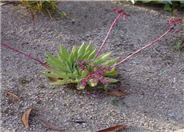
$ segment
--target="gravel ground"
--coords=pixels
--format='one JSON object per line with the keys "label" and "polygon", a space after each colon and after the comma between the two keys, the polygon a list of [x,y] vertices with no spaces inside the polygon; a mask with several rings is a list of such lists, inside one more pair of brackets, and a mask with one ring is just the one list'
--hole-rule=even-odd
{"label": "gravel ground", "polygon": [[[120,74],[119,79],[124,89],[131,94],[121,97],[116,97],[104,95],[95,91],[93,92],[102,98],[96,98],[88,96],[89,90],[78,91],[67,86],[50,86],[47,79],[38,72],[45,70],[39,64],[31,60],[8,49],[1,47],[2,75],[1,83],[2,83],[1,89],[2,93],[1,102],[1,131],[32,132],[53,132],[47,129],[38,122],[39,118],[46,120],[54,125],[63,127],[65,132],[91,132],[117,124],[125,124],[128,128],[123,132],[172,132],[183,128],[184,124],[184,65],[184,51],[173,51],[173,47],[183,34],[184,36],[184,30],[176,34],[172,33],[157,44],[145,50],[117,68]],[[31,19],[30,15],[23,9],[17,6],[7,5],[2,7],[1,33],[2,41],[3,42],[32,55],[37,58],[43,60],[45,51],[54,54],[61,44],[70,49],[75,44],[80,45],[82,41],[87,42],[92,41],[95,48],[99,47],[110,25],[117,15],[109,9],[121,6],[110,2],[62,2],[57,5],[59,9],[67,13],[69,17],[66,19],[60,19],[57,17],[50,18],[42,15],[36,15],[34,23]],[[112,51],[112,57],[120,56],[124,58],[131,53],[159,36],[167,30],[169,26],[164,20],[172,15],[168,13],[157,11],[125,4],[122,8],[132,15],[125,22],[121,19],[115,27],[103,51]],[[30,127],[27,129],[23,126],[20,119],[21,115],[26,109],[32,107],[37,109],[33,111],[30,122]],[[16,101],[2,92],[8,90],[20,97],[22,101]],[[72,120],[79,120],[87,122],[81,124],[70,122]],[[177,16],[184,16],[184,13],[180,12]]]}

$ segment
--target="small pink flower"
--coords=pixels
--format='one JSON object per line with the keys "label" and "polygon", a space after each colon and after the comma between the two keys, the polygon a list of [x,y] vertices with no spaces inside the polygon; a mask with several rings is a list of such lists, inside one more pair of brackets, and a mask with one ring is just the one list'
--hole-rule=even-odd
{"label": "small pink flower", "polygon": [[110,82],[107,77],[106,79],[103,75],[106,71],[108,71],[112,69],[113,68],[109,66],[103,67],[103,66],[99,64],[100,65],[95,65],[91,64],[92,69],[93,68],[97,68],[98,69],[92,72],[89,71],[89,67],[85,65],[89,65],[90,63],[90,61],[85,60],[81,60],[76,63],[80,68],[82,70],[87,70],[89,75],[85,78],[82,79],[81,83],[84,87],[85,86],[87,85],[87,81],[90,80],[92,81],[90,82],[96,83],[100,82],[99,81],[104,84],[106,84]]}
{"label": "small pink flower", "polygon": [[106,84],[110,83],[109,79],[107,78],[105,78],[102,80],[100,81],[104,84]]}
{"label": "small pink flower", "polygon": [[96,83],[98,82],[98,79],[95,78],[91,80],[91,82]]}
{"label": "small pink flower", "polygon": [[81,84],[84,86],[86,86],[86,83],[88,79],[87,78],[83,78]]}
{"label": "small pink flower", "polygon": [[175,26],[179,24],[182,24],[184,20],[181,18],[173,18],[175,17],[167,19],[167,22],[170,23],[170,24]]}
{"label": "small pink flower", "polygon": [[122,19],[125,19],[129,16],[131,15],[127,13],[122,9],[113,8],[113,11],[119,14],[122,14],[120,15],[124,18]]}

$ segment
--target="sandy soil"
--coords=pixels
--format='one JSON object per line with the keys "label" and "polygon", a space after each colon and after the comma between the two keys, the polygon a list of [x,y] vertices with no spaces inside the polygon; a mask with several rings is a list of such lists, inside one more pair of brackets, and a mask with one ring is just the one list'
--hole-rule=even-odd
{"label": "sandy soil", "polygon": [[[184,30],[176,34],[172,33],[157,44],[145,50],[117,68],[120,74],[119,80],[126,91],[131,94],[122,97],[116,97],[104,95],[95,91],[93,92],[102,98],[95,98],[88,95],[89,91],[79,91],[63,86],[50,86],[47,79],[38,72],[44,71],[41,65],[31,60],[8,49],[1,47],[2,76],[1,83],[2,83],[1,90],[2,94],[1,101],[1,125],[2,131],[6,131],[27,132],[52,132],[39,123],[37,119],[41,118],[55,125],[63,127],[65,132],[91,132],[117,124],[125,124],[128,128],[124,132],[171,132],[181,129],[184,125],[184,66],[184,51],[175,51],[173,47],[183,34],[184,36]],[[109,26],[117,15],[110,10],[115,7],[120,7],[120,5],[114,4],[110,2],[62,2],[56,6],[70,16],[66,19],[60,19],[57,17],[50,18],[46,16],[36,15],[34,23],[30,16],[25,10],[13,5],[7,5],[2,7],[1,33],[2,41],[20,50],[30,54],[39,59],[44,60],[46,51],[54,54],[61,44],[70,49],[76,42],[79,46],[83,41],[86,42],[92,41],[94,47],[98,48],[106,34]],[[171,16],[171,13],[162,12],[126,4],[121,6],[131,15],[125,22],[122,18],[115,27],[103,51],[112,51],[112,58],[119,56],[123,59],[128,55],[164,33],[169,27],[165,20]],[[22,124],[20,118],[22,113],[29,107],[36,108],[30,121],[30,126],[27,130]],[[21,101],[16,101],[2,92],[5,90],[9,90],[21,98]],[[79,120],[87,122],[82,124],[71,122],[71,120]],[[177,16],[184,16],[181,11]]]}

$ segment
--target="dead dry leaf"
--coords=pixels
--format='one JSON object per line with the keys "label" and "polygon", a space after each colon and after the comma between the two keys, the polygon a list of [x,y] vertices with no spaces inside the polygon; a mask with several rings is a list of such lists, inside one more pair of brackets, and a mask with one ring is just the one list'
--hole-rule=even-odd
{"label": "dead dry leaf", "polygon": [[109,92],[103,92],[108,95],[119,96],[123,96],[128,94],[129,93],[118,90],[114,90]]}
{"label": "dead dry leaf", "polygon": [[52,67],[50,66],[45,62],[44,63],[42,66],[47,69]]}
{"label": "dead dry leaf", "polygon": [[28,128],[29,126],[29,116],[32,109],[33,108],[30,108],[28,109],[22,114],[21,119],[22,122],[25,127]]}
{"label": "dead dry leaf", "polygon": [[178,12],[177,8],[176,10],[175,8],[173,11],[173,14],[177,14]]}
{"label": "dead dry leaf", "polygon": [[49,81],[54,82],[55,82],[59,79],[58,78],[48,77]]}
{"label": "dead dry leaf", "polygon": [[64,130],[60,127],[55,126],[51,124],[44,120],[41,119],[39,120],[43,126],[49,129],[57,131],[61,131]]}
{"label": "dead dry leaf", "polygon": [[182,45],[181,44],[181,49],[184,49],[184,41]]}
{"label": "dead dry leaf", "polygon": [[97,131],[98,132],[117,132],[126,128],[125,126],[121,125],[117,125],[115,126],[114,126],[107,128]]}
{"label": "dead dry leaf", "polygon": [[16,95],[11,92],[10,92],[7,90],[3,91],[8,95],[18,100],[20,100],[20,98]]}

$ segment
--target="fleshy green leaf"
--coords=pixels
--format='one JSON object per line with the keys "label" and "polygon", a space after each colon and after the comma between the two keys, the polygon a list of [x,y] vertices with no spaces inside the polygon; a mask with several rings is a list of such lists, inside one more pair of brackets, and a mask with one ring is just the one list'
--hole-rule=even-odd
{"label": "fleshy green leaf", "polygon": [[64,62],[62,62],[58,59],[48,53],[45,54],[47,55],[49,59],[46,59],[46,62],[53,67],[54,67],[58,69],[65,72],[69,72],[70,71],[64,68],[65,67],[63,63]]}
{"label": "fleshy green leaf", "polygon": [[76,55],[77,55],[78,49],[78,48],[75,44],[72,49],[72,50],[71,54]]}
{"label": "fleshy green leaf", "polygon": [[83,70],[81,76],[81,78],[83,78],[87,76],[88,74],[89,73],[85,70]]}
{"label": "fleshy green leaf", "polygon": [[69,54],[66,48],[64,48],[61,44],[60,47],[60,51],[61,59],[63,57],[66,61],[69,57]]}
{"label": "fleshy green leaf", "polygon": [[77,77],[79,76],[78,71],[75,69],[73,73],[74,76]]}
{"label": "fleshy green leaf", "polygon": [[117,79],[109,78],[108,78],[111,84],[112,83],[118,82],[118,80]]}
{"label": "fleshy green leaf", "polygon": [[90,52],[88,51],[92,52],[93,48],[92,47],[92,43],[90,42],[88,46],[86,48],[86,52]]}
{"label": "fleshy green leaf", "polygon": [[119,73],[116,71],[108,71],[103,75],[106,76],[110,76],[117,75]]}
{"label": "fleshy green leaf", "polygon": [[117,62],[119,58],[118,56],[117,58],[116,58],[112,60],[107,61],[103,63],[103,66],[111,66]]}
{"label": "fleshy green leaf", "polygon": [[67,61],[64,61],[65,66],[68,71],[71,72],[72,72],[72,64]]}
{"label": "fleshy green leaf", "polygon": [[89,56],[92,52],[93,51],[90,51],[86,52],[83,56],[82,58],[81,56],[81,60],[87,60]]}
{"label": "fleshy green leaf", "polygon": [[88,60],[90,60],[94,58],[96,54],[96,50],[96,49],[92,51],[94,52],[91,52],[87,59]]}
{"label": "fleshy green leaf", "polygon": [[71,82],[69,82],[65,80],[58,80],[55,82],[49,84],[52,85],[58,85],[70,83]]}
{"label": "fleshy green leaf", "polygon": [[52,85],[56,85],[65,84],[72,83],[76,83],[76,81],[74,80],[68,79],[64,79],[62,80],[58,80],[55,82],[49,84]]}
{"label": "fleshy green leaf", "polygon": [[65,76],[67,76],[71,79],[75,79],[76,77],[73,73],[69,73]]}
{"label": "fleshy green leaf", "polygon": [[[59,66],[55,64],[50,61],[46,60],[47,64],[51,66],[53,68],[51,69],[53,69],[57,72],[71,72],[69,70],[65,68],[65,65],[64,67],[60,66]],[[47,68],[45,68],[49,70],[52,68]]]}
{"label": "fleshy green leaf", "polygon": [[86,49],[86,46],[84,42],[79,49],[78,52],[78,60],[80,60],[84,54]]}
{"label": "fleshy green leaf", "polygon": [[67,78],[66,73],[55,68],[50,68],[46,67],[46,69],[57,75],[61,78]]}
{"label": "fleshy green leaf", "polygon": [[111,70],[107,71],[106,72],[104,75],[105,76],[112,76],[118,74],[118,73],[119,72],[115,71],[115,67],[114,66]]}
{"label": "fleshy green leaf", "polygon": [[108,59],[110,57],[111,53],[112,52],[108,52],[108,53],[102,55],[98,57],[95,61],[96,62],[93,62],[94,65],[98,65],[102,63]]}

